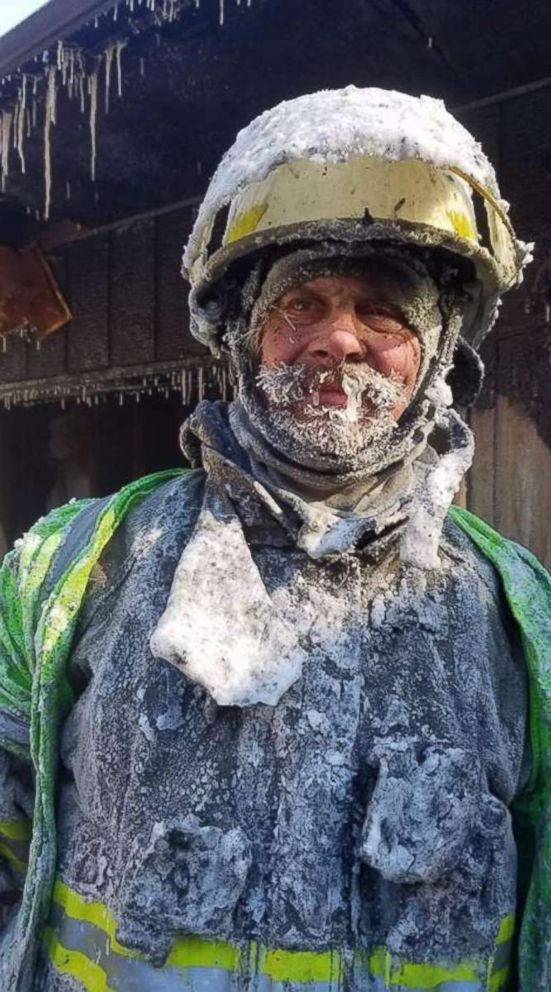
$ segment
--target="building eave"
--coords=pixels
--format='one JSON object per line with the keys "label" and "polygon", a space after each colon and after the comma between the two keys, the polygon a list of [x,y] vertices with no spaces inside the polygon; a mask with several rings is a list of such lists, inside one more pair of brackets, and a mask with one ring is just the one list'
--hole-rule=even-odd
{"label": "building eave", "polygon": [[115,6],[115,0],[51,0],[10,31],[0,38],[0,76],[6,76],[60,40],[67,37],[107,10]]}

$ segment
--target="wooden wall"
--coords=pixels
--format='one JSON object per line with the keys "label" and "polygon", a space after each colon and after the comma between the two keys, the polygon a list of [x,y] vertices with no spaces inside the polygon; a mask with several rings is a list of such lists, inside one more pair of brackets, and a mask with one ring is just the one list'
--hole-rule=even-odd
{"label": "wooden wall", "polygon": [[[549,525],[551,494],[551,394],[548,383],[551,366],[551,326],[546,319],[541,272],[546,252],[551,246],[551,88],[546,88],[463,113],[463,122],[477,137],[495,165],[502,194],[511,204],[511,215],[519,237],[536,243],[534,262],[527,270],[523,286],[506,297],[495,329],[482,350],[487,368],[487,382],[479,403],[472,412],[471,419],[477,442],[475,460],[467,481],[466,505],[507,536],[529,547],[551,568],[551,529]],[[534,286],[539,273],[539,287]]]}
{"label": "wooden wall", "polygon": [[8,339],[6,353],[0,353],[0,396],[4,384],[43,381],[44,385],[53,378],[66,377],[78,380],[84,374],[96,374],[100,381],[107,369],[131,375],[132,366],[159,365],[205,355],[206,351],[188,333],[186,286],[180,275],[182,247],[188,235],[192,221],[192,207],[188,206],[87,237],[50,252],[48,257],[60,286],[74,314],[72,323],[42,342],[39,349],[19,338]]}

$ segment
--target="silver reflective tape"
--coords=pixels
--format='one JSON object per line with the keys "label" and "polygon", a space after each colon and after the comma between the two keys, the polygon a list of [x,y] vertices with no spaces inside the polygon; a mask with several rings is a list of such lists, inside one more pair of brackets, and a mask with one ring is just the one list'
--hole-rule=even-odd
{"label": "silver reflective tape", "polygon": [[340,992],[340,984],[324,982],[294,983],[274,981],[267,975],[244,976],[239,973],[211,967],[198,967],[180,968],[164,966],[157,968],[145,961],[119,955],[111,951],[109,936],[90,924],[70,918],[56,907],[51,914],[51,924],[64,948],[80,952],[104,971],[109,985],[117,992],[246,992],[320,992]]}

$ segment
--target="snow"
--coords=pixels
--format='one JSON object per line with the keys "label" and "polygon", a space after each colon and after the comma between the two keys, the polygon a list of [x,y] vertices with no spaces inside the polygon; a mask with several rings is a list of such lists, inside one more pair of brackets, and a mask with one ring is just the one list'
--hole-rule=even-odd
{"label": "snow", "polygon": [[230,202],[241,189],[250,183],[262,181],[275,166],[284,162],[307,158],[320,162],[336,162],[365,155],[382,157],[388,161],[418,159],[439,167],[456,166],[470,175],[499,199],[499,192],[494,170],[478,142],[446,109],[442,101],[426,96],[414,97],[394,91],[350,86],[339,90],[325,90],[284,102],[265,112],[240,131],[235,142],[218,167],[201,207],[184,256],[184,265],[189,270],[200,253],[203,228],[211,225],[218,210]]}
{"label": "snow", "polygon": [[[463,478],[471,465],[474,453],[474,439],[468,428],[464,427],[465,440],[463,444],[438,457],[437,464],[428,470],[424,483],[415,499],[401,538],[400,549],[400,558],[402,562],[423,569],[437,569],[441,567],[438,550],[444,521],[455,494],[459,489]],[[441,409],[437,414],[436,423],[444,425],[448,422],[447,412]],[[457,415],[452,412],[448,415],[458,420]]]}
{"label": "snow", "polygon": [[240,521],[217,506],[203,508],[199,523],[178,564],[166,608],[151,636],[150,645],[153,656],[165,659],[180,668],[187,677],[205,687],[219,705],[244,707],[258,702],[274,706],[291,685],[300,677],[304,656],[295,632],[283,616],[278,615],[254,565],[250,552],[243,538]]}
{"label": "snow", "polygon": [[426,391],[426,395],[436,408],[450,407],[453,402],[453,398],[452,391],[450,387],[443,377],[439,377],[432,383]]}

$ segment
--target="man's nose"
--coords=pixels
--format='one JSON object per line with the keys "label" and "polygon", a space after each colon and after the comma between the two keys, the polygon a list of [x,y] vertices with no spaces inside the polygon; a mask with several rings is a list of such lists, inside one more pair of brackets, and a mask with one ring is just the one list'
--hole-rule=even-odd
{"label": "man's nose", "polygon": [[339,364],[347,360],[364,357],[365,349],[354,328],[352,320],[339,320],[335,325],[313,338],[308,348],[308,353],[314,358],[330,364]]}

